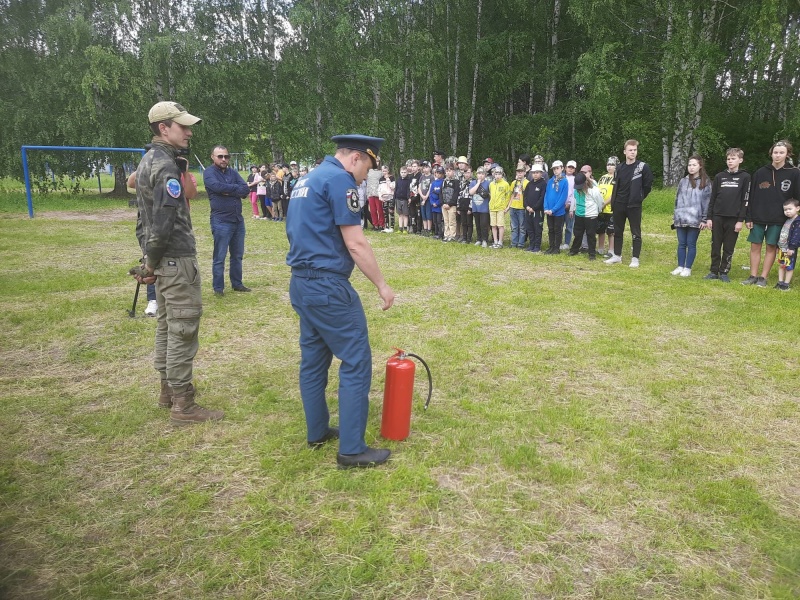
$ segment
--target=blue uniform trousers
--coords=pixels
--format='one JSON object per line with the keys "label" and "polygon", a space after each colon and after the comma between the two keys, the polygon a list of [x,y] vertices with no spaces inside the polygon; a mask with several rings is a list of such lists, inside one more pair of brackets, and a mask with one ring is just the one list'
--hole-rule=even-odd
{"label": "blue uniform trousers", "polygon": [[318,270],[293,269],[290,285],[290,297],[292,305],[300,318],[300,339],[301,357],[299,384],[306,419],[308,442],[320,439],[328,432],[329,414],[325,394],[333,354],[342,361],[339,370],[339,427],[340,431],[339,454],[358,454],[368,449],[364,439],[367,420],[372,372],[371,351],[369,344],[367,324],[360,298],[345,276]]}

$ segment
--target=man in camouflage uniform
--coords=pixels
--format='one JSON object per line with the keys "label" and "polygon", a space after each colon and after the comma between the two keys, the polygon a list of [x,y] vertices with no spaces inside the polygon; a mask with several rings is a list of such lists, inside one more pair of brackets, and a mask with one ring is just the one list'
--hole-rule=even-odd
{"label": "man in camouflage uniform", "polygon": [[152,107],[148,116],[153,136],[151,149],[145,154],[137,170],[136,188],[139,213],[136,234],[145,253],[145,260],[141,271],[134,276],[142,283],[155,283],[158,303],[154,366],[162,378],[159,406],[171,409],[170,418],[173,423],[180,424],[223,419],[223,412],[205,409],[195,403],[192,372],[193,360],[198,348],[198,329],[202,313],[201,286],[194,234],[176,159],[180,150],[187,148],[192,135],[191,126],[201,121],[175,102],[159,102]]}

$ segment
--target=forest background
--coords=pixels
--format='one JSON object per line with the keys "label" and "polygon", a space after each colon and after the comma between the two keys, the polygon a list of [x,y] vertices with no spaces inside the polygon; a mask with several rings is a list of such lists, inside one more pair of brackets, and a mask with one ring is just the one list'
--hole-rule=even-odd
{"label": "forest background", "polygon": [[[799,139],[800,5],[796,0],[620,1],[600,0],[431,0],[398,2],[394,0],[173,0],[0,0],[0,175],[21,177],[21,144],[138,147],[149,141],[146,112],[157,100],[174,99],[205,120],[195,131],[193,151],[206,158],[212,145],[219,142],[260,162],[318,157],[331,149],[329,136],[347,131],[385,136],[384,159],[394,166],[409,157],[428,157],[436,147],[447,154],[468,155],[473,163],[488,155],[507,165],[523,152],[544,154],[547,161],[573,159],[599,166],[630,137],[641,140],[640,157],[651,163],[664,185],[674,185],[684,172],[688,156],[695,151],[709,159],[709,172],[723,168],[726,147],[743,147],[750,170],[767,162],[767,148],[777,138]],[[32,153],[34,173],[43,173],[45,162],[59,172],[85,173],[104,161],[125,161],[124,155]]]}

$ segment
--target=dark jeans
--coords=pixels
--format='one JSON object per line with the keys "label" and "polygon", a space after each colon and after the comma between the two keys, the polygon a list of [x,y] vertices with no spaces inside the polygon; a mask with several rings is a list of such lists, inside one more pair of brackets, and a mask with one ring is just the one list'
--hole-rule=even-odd
{"label": "dark jeans", "polygon": [[525,222],[527,234],[530,241],[530,249],[538,252],[541,248],[541,244],[543,232],[544,214],[542,210],[536,210],[531,213],[526,211],[526,217]]}
{"label": "dark jeans", "polygon": [[409,227],[413,233],[418,233],[422,228],[419,207],[419,198],[409,199],[409,209],[408,213],[409,221]]}
{"label": "dark jeans", "polygon": [[728,274],[731,268],[732,258],[739,233],[735,231],[735,226],[738,221],[738,217],[714,216],[712,222],[711,261],[710,272],[720,274]]}
{"label": "dark jeans", "polygon": [[147,284],[146,288],[147,298],[147,302],[151,301],[156,300],[156,293],[155,284]]}
{"label": "dark jeans", "polygon": [[462,238],[468,242],[472,242],[473,227],[471,214],[469,209],[458,209],[457,216],[458,222],[460,226],[460,231]]}
{"label": "dark jeans", "polygon": [[432,223],[434,232],[436,237],[439,238],[443,237],[443,216],[441,212],[432,212]]}
{"label": "dark jeans", "polygon": [[563,215],[559,216],[547,215],[549,246],[550,250],[558,251],[562,242],[562,231],[564,227],[565,216]]}
{"label": "dark jeans", "polygon": [[242,263],[244,251],[245,228],[243,220],[236,222],[222,221],[212,215],[211,220],[211,227],[213,239],[212,285],[215,291],[224,291],[224,266],[226,257],[230,251],[230,265],[229,272],[231,284],[235,288],[242,286]]}
{"label": "dark jeans", "polygon": [[632,257],[639,259],[642,245],[641,230],[641,226],[642,206],[619,206],[615,205],[613,209],[613,218],[615,230],[614,245],[614,255],[621,256],[623,245],[623,239],[626,220],[628,221],[632,238]]}
{"label": "dark jeans", "polygon": [[596,240],[597,218],[581,217],[576,215],[575,218],[573,232],[574,235],[570,252],[573,253],[578,253],[581,247],[583,238],[585,233],[587,239],[589,256],[594,257],[596,254]]}
{"label": "dark jeans", "polygon": [[489,212],[474,212],[473,215],[477,240],[480,242],[488,242],[489,228]]}

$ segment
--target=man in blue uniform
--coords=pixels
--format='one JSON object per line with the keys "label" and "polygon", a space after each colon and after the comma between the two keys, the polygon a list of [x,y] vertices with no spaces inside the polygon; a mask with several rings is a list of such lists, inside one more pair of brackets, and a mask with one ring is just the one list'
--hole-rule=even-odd
{"label": "man in blue uniform", "polygon": [[[340,468],[369,467],[384,463],[390,455],[390,450],[368,447],[364,438],[368,413],[372,366],[366,319],[360,298],[348,280],[356,265],[376,287],[381,298],[383,311],[389,309],[394,301],[394,293],[385,280],[361,227],[359,202],[357,189],[371,168],[377,168],[377,155],[384,139],[360,135],[338,135],[331,139],[339,146],[335,156],[329,156],[313,171],[298,180],[292,192],[287,221],[287,234],[290,245],[286,263],[292,268],[289,299],[300,318],[300,337],[301,359],[299,384],[307,425],[307,439],[310,447],[317,448],[329,440],[339,439],[338,463]],[[325,392],[333,354],[341,360],[339,372],[339,429],[330,427]]]}

